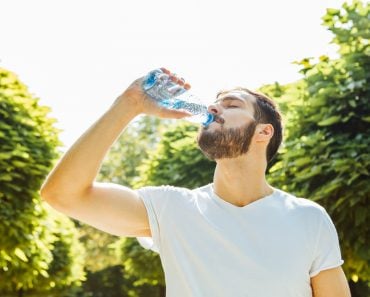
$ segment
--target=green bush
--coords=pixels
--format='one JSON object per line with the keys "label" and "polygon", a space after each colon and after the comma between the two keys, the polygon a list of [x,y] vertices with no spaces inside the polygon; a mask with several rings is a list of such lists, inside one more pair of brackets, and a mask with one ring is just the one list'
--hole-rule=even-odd
{"label": "green bush", "polygon": [[305,90],[297,93],[298,97],[293,100],[289,94],[294,93],[294,85],[286,90],[294,107],[294,113],[290,117],[293,121],[288,123],[288,132],[280,160],[270,170],[270,181],[297,195],[309,198],[318,202],[328,210],[338,230],[345,263],[344,267],[346,274],[354,280],[370,280],[369,260],[370,256],[368,247],[370,243],[369,238],[370,227],[368,223],[370,214],[367,210],[370,200],[370,155],[369,151],[370,141],[370,116],[370,71],[370,50],[368,40],[370,36],[369,7],[355,0],[352,5],[344,4],[341,10],[329,9],[323,20],[328,27],[335,35],[333,40],[339,47],[339,58],[333,59],[323,56],[315,62],[310,59],[304,59],[300,63],[304,77]]}
{"label": "green bush", "polygon": [[0,291],[2,295],[36,291],[49,291],[52,287],[59,288],[83,277],[79,259],[80,250],[73,225],[64,218],[51,215],[41,200],[39,194],[39,190],[42,183],[59,154],[56,148],[61,144],[58,139],[58,131],[53,125],[55,120],[46,116],[51,109],[38,105],[38,100],[29,93],[26,86],[20,82],[14,74],[4,69],[0,69],[0,141],[1,147],[0,158]]}
{"label": "green bush", "polygon": [[207,159],[198,148],[196,141],[198,127],[184,122],[179,122],[164,132],[160,142],[156,149],[150,153],[148,159],[143,162],[140,169],[140,179],[135,185],[135,187],[153,185],[172,185],[182,187],[195,188],[206,184],[212,182],[215,163]]}

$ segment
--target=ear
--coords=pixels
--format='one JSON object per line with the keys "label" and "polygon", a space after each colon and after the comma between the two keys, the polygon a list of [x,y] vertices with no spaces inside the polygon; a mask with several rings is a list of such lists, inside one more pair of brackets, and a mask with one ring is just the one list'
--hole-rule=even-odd
{"label": "ear", "polygon": [[274,133],[274,129],[272,125],[270,124],[258,124],[256,128],[255,137],[257,142],[268,142],[272,137]]}

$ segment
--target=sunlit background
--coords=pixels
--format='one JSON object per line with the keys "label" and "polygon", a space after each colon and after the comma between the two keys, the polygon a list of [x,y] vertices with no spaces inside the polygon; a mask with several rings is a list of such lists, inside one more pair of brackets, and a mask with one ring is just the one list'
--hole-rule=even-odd
{"label": "sunlit background", "polygon": [[300,78],[299,69],[293,62],[311,56],[317,57],[323,54],[334,56],[336,47],[329,45],[331,34],[320,24],[327,7],[339,8],[343,1],[333,0],[296,1],[290,0],[275,1],[271,0],[247,1],[236,0],[222,1],[206,1],[192,0],[177,2],[168,0],[150,1],[70,1],[8,1],[0,0],[0,66],[16,72],[21,80],[30,86],[30,91],[40,99],[40,104],[52,107],[52,116],[58,119],[57,127],[63,130],[60,136],[66,149],[110,106],[115,98],[136,78],[155,68],[164,66],[184,77],[192,84],[192,92],[203,98],[207,102],[213,100],[215,93],[220,89],[241,85],[252,89],[276,81],[283,83],[291,82]]}

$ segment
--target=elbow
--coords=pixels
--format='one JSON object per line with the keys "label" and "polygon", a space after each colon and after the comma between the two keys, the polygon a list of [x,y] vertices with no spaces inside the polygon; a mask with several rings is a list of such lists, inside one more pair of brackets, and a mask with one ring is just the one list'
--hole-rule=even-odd
{"label": "elbow", "polygon": [[54,198],[54,201],[56,196],[52,194],[50,190],[47,187],[43,186],[42,186],[39,191],[40,196],[43,201],[49,202],[53,200]]}
{"label": "elbow", "polygon": [[80,200],[85,196],[87,189],[75,189],[75,187],[72,188],[69,184],[53,184],[45,182],[41,187],[39,191],[40,196],[42,200],[53,206],[60,205],[72,205]]}
{"label": "elbow", "polygon": [[47,205],[61,213],[63,213],[64,212],[66,207],[65,202],[61,199],[59,195],[54,194],[47,189],[42,187],[39,191],[40,196],[41,200],[47,204]]}
{"label": "elbow", "polygon": [[61,195],[60,187],[56,186],[56,184],[52,182],[48,179],[46,179],[40,188],[39,192],[41,199],[45,201],[50,203],[52,201],[57,201]]}
{"label": "elbow", "polygon": [[59,211],[62,211],[66,206],[66,201],[63,200],[60,193],[59,194],[56,192],[44,187],[41,187],[41,189],[39,191],[40,196],[41,200],[45,202],[50,206],[55,209]]}

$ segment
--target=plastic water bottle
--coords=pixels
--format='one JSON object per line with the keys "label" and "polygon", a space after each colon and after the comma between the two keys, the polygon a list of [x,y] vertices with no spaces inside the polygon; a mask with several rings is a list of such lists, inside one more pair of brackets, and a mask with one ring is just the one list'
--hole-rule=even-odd
{"label": "plastic water bottle", "polygon": [[200,103],[200,100],[195,96],[187,92],[187,88],[177,84],[170,79],[169,75],[160,69],[156,69],[147,74],[143,81],[142,87],[145,93],[157,102],[161,106],[172,109],[185,109],[194,115],[186,118],[186,119],[192,122],[201,124],[207,126],[215,120],[213,114],[209,113],[206,106]]}

